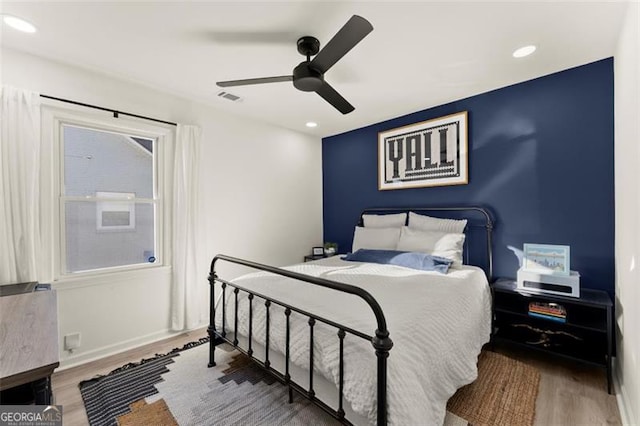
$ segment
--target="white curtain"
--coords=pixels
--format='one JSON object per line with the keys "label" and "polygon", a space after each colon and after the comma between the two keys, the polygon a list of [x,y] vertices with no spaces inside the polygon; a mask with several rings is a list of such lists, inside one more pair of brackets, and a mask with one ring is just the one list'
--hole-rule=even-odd
{"label": "white curtain", "polygon": [[41,205],[40,201],[41,185],[41,144],[40,121],[40,95],[36,93],[3,85],[0,89],[1,104],[0,109],[0,285],[31,281],[50,282],[51,277],[47,271],[49,255],[43,248],[40,222],[41,218]]}
{"label": "white curtain", "polygon": [[195,328],[199,324],[200,312],[199,288],[203,281],[197,275],[197,243],[196,236],[198,223],[198,162],[200,147],[200,129],[196,126],[178,124],[177,129],[174,154],[173,181],[173,227],[173,265],[171,311],[171,328],[176,331]]}

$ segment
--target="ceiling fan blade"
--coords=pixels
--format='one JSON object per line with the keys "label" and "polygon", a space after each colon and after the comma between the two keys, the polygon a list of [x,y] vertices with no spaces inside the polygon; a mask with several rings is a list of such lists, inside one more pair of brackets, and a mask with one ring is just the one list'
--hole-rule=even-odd
{"label": "ceiling fan blade", "polygon": [[353,15],[349,20],[320,51],[310,63],[311,67],[323,73],[324,73],[355,46],[367,35],[373,30],[373,26],[365,19],[357,15]]}
{"label": "ceiling fan blade", "polygon": [[220,87],[228,87],[259,84],[272,83],[291,81],[293,80],[293,76],[289,75],[290,76],[280,76],[272,77],[258,78],[238,80],[225,81],[215,83]]}
{"label": "ceiling fan blade", "polygon": [[355,108],[332,87],[325,81],[321,87],[316,92],[325,100],[337,109],[343,114],[347,114],[353,111]]}

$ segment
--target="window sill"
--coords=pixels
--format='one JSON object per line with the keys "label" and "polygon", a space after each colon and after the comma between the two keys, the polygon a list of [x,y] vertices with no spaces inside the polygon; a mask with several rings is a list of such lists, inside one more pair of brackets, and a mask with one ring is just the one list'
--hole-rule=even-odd
{"label": "window sill", "polygon": [[161,265],[159,266],[149,266],[116,271],[112,271],[81,273],[77,275],[68,275],[59,278],[52,283],[52,288],[59,290],[66,290],[106,284],[112,284],[125,281],[151,279],[164,277],[171,274],[172,268],[170,265]]}

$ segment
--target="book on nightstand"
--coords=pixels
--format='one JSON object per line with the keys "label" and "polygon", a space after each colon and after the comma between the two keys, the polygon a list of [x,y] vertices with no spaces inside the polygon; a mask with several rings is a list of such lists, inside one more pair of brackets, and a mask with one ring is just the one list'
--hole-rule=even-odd
{"label": "book on nightstand", "polygon": [[528,309],[528,315],[533,317],[545,319],[558,322],[565,323],[566,321],[566,310],[563,306],[556,303],[548,302],[530,302]]}

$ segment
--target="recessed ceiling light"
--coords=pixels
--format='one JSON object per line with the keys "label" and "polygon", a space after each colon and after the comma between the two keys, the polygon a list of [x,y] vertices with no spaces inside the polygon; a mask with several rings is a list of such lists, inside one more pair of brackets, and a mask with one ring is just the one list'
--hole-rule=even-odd
{"label": "recessed ceiling light", "polygon": [[36,33],[36,27],[32,24],[20,18],[14,16],[8,15],[3,15],[3,19],[4,23],[17,30],[28,33]]}
{"label": "recessed ceiling light", "polygon": [[311,121],[306,123],[306,126],[310,128],[314,128],[317,127],[318,124],[315,122],[311,122]]}
{"label": "recessed ceiling light", "polygon": [[536,48],[536,46],[532,45],[527,45],[529,46],[525,46],[518,49],[513,52],[513,57],[518,58],[520,58],[525,57],[535,52]]}

